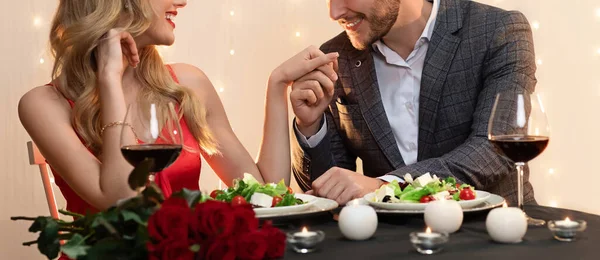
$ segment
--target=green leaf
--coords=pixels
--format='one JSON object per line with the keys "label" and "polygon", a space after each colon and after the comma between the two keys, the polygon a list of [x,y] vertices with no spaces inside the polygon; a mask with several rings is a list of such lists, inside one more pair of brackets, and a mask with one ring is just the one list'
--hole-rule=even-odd
{"label": "green leaf", "polygon": [[47,218],[46,222],[41,233],[37,240],[38,244],[38,248],[40,252],[50,259],[53,259],[57,257],[60,251],[60,242],[58,238],[59,234],[58,232],[59,226],[55,219]]}
{"label": "green leaf", "polygon": [[150,170],[154,164],[154,160],[151,158],[145,158],[141,163],[136,166],[130,174],[128,180],[129,187],[133,190],[137,190],[138,188],[146,186],[148,179],[150,175]]}
{"label": "green leaf", "polygon": [[62,246],[61,251],[65,254],[70,258],[72,259],[76,259],[81,256],[86,256],[87,252],[91,247],[85,244],[85,240],[88,239],[83,237],[79,234],[75,234],[66,244]]}
{"label": "green leaf", "polygon": [[297,201],[294,195],[292,194],[286,194],[282,197],[284,198],[276,205],[276,207],[281,206],[288,206],[297,205]]}
{"label": "green leaf", "polygon": [[156,203],[160,203],[164,202],[165,198],[161,190],[155,183],[150,183],[142,192],[143,197],[148,201],[151,201]]}
{"label": "green leaf", "polygon": [[34,232],[39,232],[45,229],[49,222],[53,220],[51,217],[39,217],[35,219],[35,220],[32,224],[29,229],[29,232],[36,233]]}
{"label": "green leaf", "polygon": [[423,189],[416,189],[406,192],[406,191],[400,196],[400,200],[402,201],[413,202],[419,202],[420,198],[426,195],[427,195],[431,194],[429,189],[425,188],[421,188]]}
{"label": "green leaf", "polygon": [[403,193],[401,189],[397,180],[394,180],[390,183],[386,185],[394,190],[394,196],[400,197],[402,193]]}
{"label": "green leaf", "polygon": [[143,225],[145,226],[146,224],[140,217],[137,213],[126,210],[121,211],[121,213],[123,217],[123,219],[125,222],[130,221],[132,220],[141,225]]}
{"label": "green leaf", "polygon": [[453,195],[453,200],[458,201],[460,201],[460,192],[455,192]]}
{"label": "green leaf", "polygon": [[456,183],[456,179],[452,177],[447,177],[445,180],[445,182],[452,185],[453,187]]}
{"label": "green leaf", "polygon": [[201,192],[197,190],[194,191],[183,188],[180,192],[178,192],[172,195],[174,196],[178,196],[183,198],[187,201],[188,205],[190,208],[194,205],[198,203],[202,196]]}
{"label": "green leaf", "polygon": [[195,244],[189,247],[190,251],[194,252],[195,253],[199,252],[201,248],[202,247],[198,244]]}

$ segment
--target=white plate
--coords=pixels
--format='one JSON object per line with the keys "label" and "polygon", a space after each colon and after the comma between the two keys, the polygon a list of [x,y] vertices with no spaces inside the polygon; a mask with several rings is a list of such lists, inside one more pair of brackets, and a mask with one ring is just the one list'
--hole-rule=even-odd
{"label": "white plate", "polygon": [[[394,210],[424,210],[428,203],[394,203],[374,202],[375,195],[374,191],[364,196],[364,198],[371,206],[383,209]],[[483,191],[476,190],[476,199],[472,200],[462,201],[457,202],[463,209],[467,209],[472,208],[483,203],[490,197],[490,193]]]}
{"label": "white plate", "polygon": [[287,213],[291,213],[296,212],[303,211],[311,207],[316,201],[317,197],[311,195],[301,194],[295,194],[295,197],[300,199],[306,203],[300,205],[286,206],[281,207],[261,208],[254,208],[255,213],[257,217],[263,215],[267,215]]}
{"label": "white plate", "polygon": [[296,194],[295,196],[305,201],[309,201],[308,203],[301,205],[283,207],[271,208],[255,208],[256,218],[268,218],[291,217],[296,217],[305,215],[316,214],[335,209],[339,206],[337,202],[329,199],[321,198],[305,194]]}

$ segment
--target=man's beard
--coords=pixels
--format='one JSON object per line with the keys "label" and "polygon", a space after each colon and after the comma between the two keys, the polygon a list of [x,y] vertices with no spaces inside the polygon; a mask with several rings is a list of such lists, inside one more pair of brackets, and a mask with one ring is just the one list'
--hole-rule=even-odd
{"label": "man's beard", "polygon": [[363,15],[364,21],[368,21],[370,28],[366,38],[360,40],[359,36],[351,32],[348,34],[351,42],[354,47],[359,50],[363,50],[370,46],[388,33],[396,21],[398,16],[398,11],[401,0],[378,0],[380,3],[373,7],[369,15]]}

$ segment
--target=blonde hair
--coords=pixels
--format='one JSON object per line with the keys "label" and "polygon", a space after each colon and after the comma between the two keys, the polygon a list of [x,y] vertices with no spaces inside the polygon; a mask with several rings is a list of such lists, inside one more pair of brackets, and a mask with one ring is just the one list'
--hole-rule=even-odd
{"label": "blonde hair", "polygon": [[[144,33],[150,26],[155,16],[154,10],[148,0],[61,0],[53,21],[50,33],[50,42],[55,61],[52,74],[53,80],[59,79],[58,89],[69,99],[73,100],[75,104],[72,115],[72,123],[75,130],[94,154],[101,155],[102,139],[100,134],[101,128],[101,116],[98,90],[97,85],[95,53],[100,38],[111,29],[119,26],[131,34],[134,38]],[[173,79],[154,46],[150,45],[139,50],[140,62],[135,72],[135,76],[142,84],[138,97],[138,102],[155,103],[159,105],[174,101],[179,104],[179,118],[183,116],[192,134],[199,143],[201,149],[210,154],[217,153],[217,145],[206,123],[206,112],[200,104],[194,101],[195,95],[191,90],[177,84]]]}

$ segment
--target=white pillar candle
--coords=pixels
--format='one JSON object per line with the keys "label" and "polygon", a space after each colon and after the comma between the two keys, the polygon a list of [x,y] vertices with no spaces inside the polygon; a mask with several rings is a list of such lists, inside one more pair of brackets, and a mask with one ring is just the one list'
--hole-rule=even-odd
{"label": "white pillar candle", "polygon": [[527,230],[527,221],[525,213],[521,209],[514,207],[506,207],[505,203],[502,208],[493,209],[488,215],[486,221],[486,226],[488,233],[494,241],[502,243],[520,243]]}
{"label": "white pillar candle", "polygon": [[338,225],[342,234],[347,238],[351,240],[366,240],[373,236],[377,228],[378,220],[376,212],[372,207],[364,205],[351,205],[343,208],[339,214]]}
{"label": "white pillar candle", "polygon": [[460,206],[457,201],[451,200],[441,200],[429,202],[425,209],[424,213],[424,217],[426,225],[430,227],[433,231],[438,232],[449,233],[453,233],[460,229],[463,219],[463,212]]}

